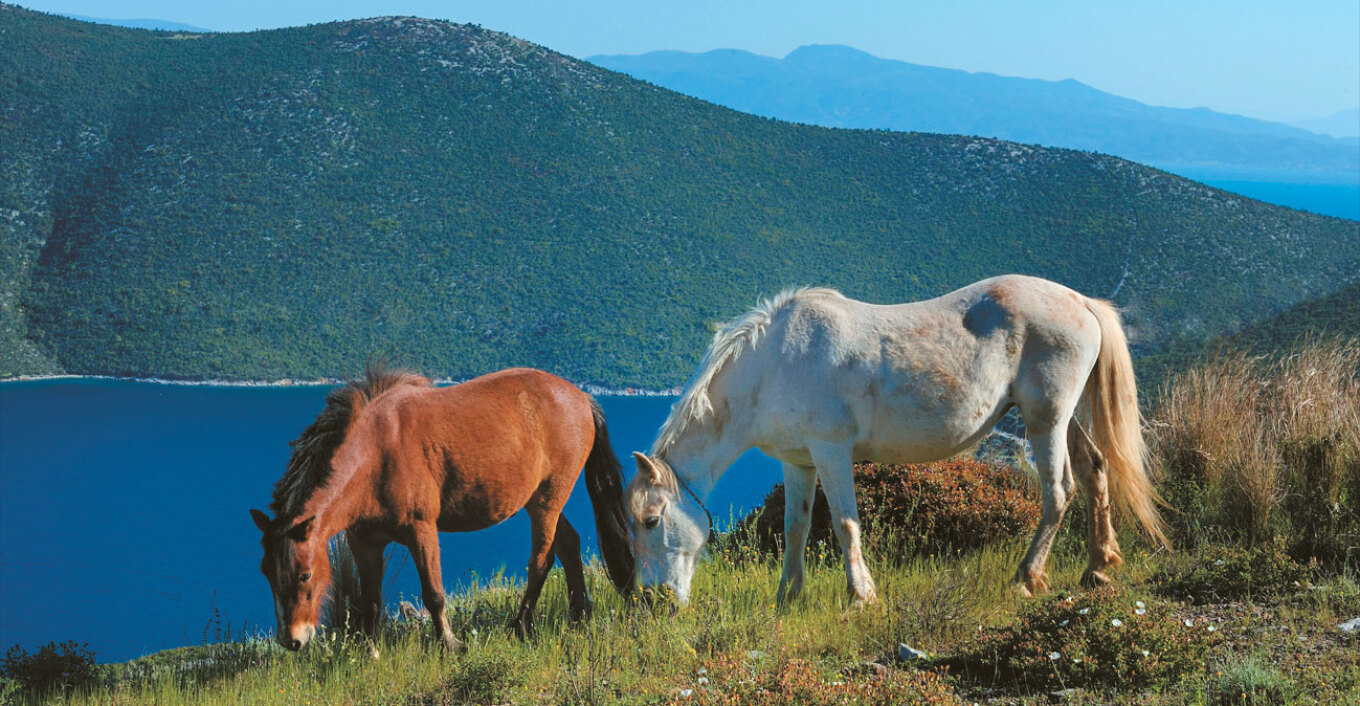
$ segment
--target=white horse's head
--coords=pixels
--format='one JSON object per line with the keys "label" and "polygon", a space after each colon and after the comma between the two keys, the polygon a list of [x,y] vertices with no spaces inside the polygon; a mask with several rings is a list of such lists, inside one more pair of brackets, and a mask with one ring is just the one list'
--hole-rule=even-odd
{"label": "white horse's head", "polygon": [[628,509],[639,581],[644,591],[668,590],[681,605],[688,602],[691,582],[697,561],[712,529],[709,514],[690,491],[680,488],[681,480],[663,460],[650,458],[643,453],[633,453],[639,470],[625,490],[625,501]]}

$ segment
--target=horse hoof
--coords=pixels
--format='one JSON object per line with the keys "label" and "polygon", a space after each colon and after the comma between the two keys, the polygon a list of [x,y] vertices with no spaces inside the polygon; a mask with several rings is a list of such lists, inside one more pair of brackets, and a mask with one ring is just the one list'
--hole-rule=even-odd
{"label": "horse hoof", "polygon": [[1046,576],[1042,573],[1038,573],[1018,581],[1016,585],[1016,590],[1019,595],[1024,598],[1031,598],[1038,594],[1046,593],[1049,589],[1049,583]]}
{"label": "horse hoof", "polygon": [[582,605],[575,605],[570,608],[570,622],[579,622],[590,619],[593,613],[593,606],[589,603]]}
{"label": "horse hoof", "polygon": [[1083,573],[1080,583],[1083,587],[1090,589],[1110,584],[1112,581],[1109,576],[1101,571],[1092,569],[1089,569]]}

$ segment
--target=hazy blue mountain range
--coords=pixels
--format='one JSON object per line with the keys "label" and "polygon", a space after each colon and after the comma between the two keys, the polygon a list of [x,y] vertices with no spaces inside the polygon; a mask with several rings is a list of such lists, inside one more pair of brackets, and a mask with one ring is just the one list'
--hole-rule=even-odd
{"label": "hazy blue mountain range", "polygon": [[1331,115],[1309,120],[1291,122],[1295,126],[1317,133],[1354,140],[1360,137],[1360,107],[1340,111]]}
{"label": "hazy blue mountain range", "polygon": [[539,366],[581,382],[661,388],[683,384],[712,336],[712,326],[787,286],[832,285],[857,298],[886,303],[926,298],[1005,271],[1045,276],[1122,305],[1139,352],[1234,330],[1360,279],[1360,223],[1274,207],[1108,155],[961,136],[822,128],[765,119],[691,98],[481,27],[394,17],[258,32],[180,36],[73,21],[0,3],[0,376],[59,372],[190,378],[271,379],[354,374],[371,353],[388,353],[432,375],[460,378],[511,365]]}
{"label": "hazy blue mountain range", "polygon": [[62,15],[73,19],[82,21],[129,28],[154,30],[163,31],[200,33],[212,31],[191,25],[177,22],[155,19],[118,19],[100,18],[77,15]]}
{"label": "hazy blue mountain range", "polygon": [[777,59],[737,50],[719,50],[702,53],[661,51],[638,55],[593,56],[591,62],[671,89],[744,112],[813,125],[988,136],[1027,143],[1103,152],[1158,166],[1214,166],[1360,172],[1360,142],[1339,140],[1295,127],[1202,109],[1160,108],[1106,93],[1073,80],[1047,81],[968,72],[883,59],[846,46],[810,44]]}

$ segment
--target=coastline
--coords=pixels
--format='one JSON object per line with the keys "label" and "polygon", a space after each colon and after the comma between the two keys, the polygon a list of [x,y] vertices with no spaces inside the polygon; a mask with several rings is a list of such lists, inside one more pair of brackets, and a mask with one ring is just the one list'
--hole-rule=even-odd
{"label": "coastline", "polygon": [[[270,381],[204,380],[187,380],[151,377],[73,374],[47,374],[43,375],[22,375],[0,379],[0,389],[9,384],[71,381],[130,382],[172,386],[201,387],[250,388],[333,387],[345,383],[344,378],[321,378],[309,380],[286,378]],[[654,397],[677,396],[683,391],[680,387],[661,390],[650,390],[630,387],[613,388],[593,383],[582,383],[571,381],[574,385],[591,395],[600,396],[623,396]],[[468,379],[431,378],[435,386],[446,386],[461,383]]]}

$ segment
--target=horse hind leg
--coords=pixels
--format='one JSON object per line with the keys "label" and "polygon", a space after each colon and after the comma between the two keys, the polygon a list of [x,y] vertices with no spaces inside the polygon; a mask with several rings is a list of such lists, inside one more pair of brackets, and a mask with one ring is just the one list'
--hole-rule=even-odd
{"label": "horse hind leg", "polygon": [[534,635],[534,612],[538,598],[555,559],[553,550],[560,511],[560,507],[555,511],[525,506],[530,509],[531,533],[531,552],[528,564],[526,586],[517,615],[512,624],[515,633],[522,640]]}
{"label": "horse hind leg", "polygon": [[1048,431],[1032,434],[1031,441],[1042,492],[1042,516],[1030,546],[1016,573],[1016,589],[1022,595],[1028,597],[1048,590],[1049,586],[1045,565],[1052,545],[1072,496],[1073,484],[1070,462],[1067,454],[1065,434],[1058,430],[1064,428],[1061,424]]}
{"label": "horse hind leg", "polygon": [[1076,477],[1088,497],[1088,529],[1087,533],[1088,565],[1081,579],[1082,586],[1092,587],[1109,583],[1110,579],[1104,571],[1108,568],[1120,566],[1123,562],[1118,542],[1112,524],[1108,480],[1103,456],[1085,429],[1075,418],[1070,422],[1068,430],[1068,444]]}
{"label": "horse hind leg", "polygon": [[556,533],[552,549],[553,553],[562,564],[566,580],[569,598],[571,620],[575,622],[591,616],[592,604],[585,581],[579,536],[563,514],[557,520]]}

